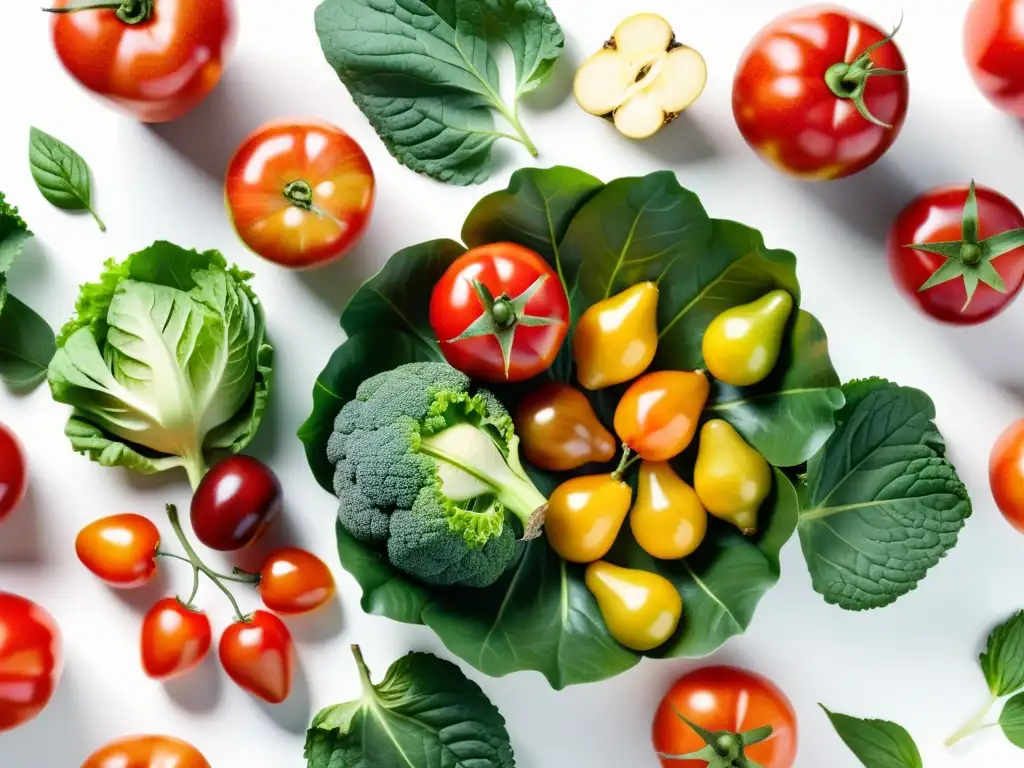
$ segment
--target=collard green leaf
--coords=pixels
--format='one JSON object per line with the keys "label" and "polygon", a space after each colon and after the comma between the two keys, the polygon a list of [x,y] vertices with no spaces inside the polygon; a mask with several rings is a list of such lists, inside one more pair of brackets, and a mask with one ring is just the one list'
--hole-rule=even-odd
{"label": "collard green leaf", "polygon": [[521,670],[535,670],[544,675],[552,687],[559,690],[569,685],[598,681],[618,674],[638,663],[639,657],[618,644],[608,632],[595,599],[584,584],[582,566],[567,563],[557,556],[542,538],[530,542],[521,560],[498,584],[483,590],[446,590],[435,593],[435,599],[424,609],[423,620],[451,651],[488,675],[499,677]]}
{"label": "collard green leaf", "polygon": [[861,719],[833,712],[822,706],[839,736],[866,768],[923,768],[923,762],[919,751],[910,734],[900,725],[885,720]]}
{"label": "collard green leaf", "polygon": [[360,287],[342,314],[341,325],[350,337],[366,331],[390,330],[411,336],[423,349],[421,360],[444,360],[429,321],[430,290],[454,261],[465,252],[465,248],[452,240],[437,240],[416,245],[402,250],[393,255],[379,272]]}
{"label": "collard green leaf", "polygon": [[1005,622],[993,629],[987,640],[986,650],[982,653],[979,659],[981,667],[990,691],[995,697],[1003,697],[1014,693],[1024,688],[1024,611],[1020,611]]}
{"label": "collard green leaf", "polygon": [[[19,214],[18,209],[7,202],[4,193],[0,191],[0,277],[9,269],[27,241],[32,238],[33,234]],[[2,308],[2,301],[0,301],[0,308]]]}
{"label": "collard green leaf", "polygon": [[1006,738],[1016,747],[1024,749],[1024,694],[1018,694],[1007,701],[1000,714],[998,722]]}
{"label": "collard green leaf", "polygon": [[[496,51],[507,44],[516,62],[517,96],[538,86],[547,77],[564,44],[563,34],[545,0],[324,0],[315,13],[316,28],[325,57],[395,158],[409,167],[443,181],[463,185],[482,182],[489,176],[491,147],[499,137],[513,138],[537,154],[519,122],[515,105],[510,108],[501,98]],[[497,112],[514,128],[515,136],[495,127],[492,110]]]}
{"label": "collard green leaf", "polygon": [[72,148],[60,140],[32,126],[30,130],[29,161],[32,177],[44,198],[53,205],[63,210],[88,211],[96,221],[101,231],[106,231],[106,226],[92,207],[90,169],[84,159]]}
{"label": "collard green leaf", "polygon": [[839,379],[831,363],[825,331],[815,317],[799,309],[792,320],[788,339],[773,373],[766,379],[753,387],[737,388],[715,381],[707,409],[709,416],[726,420],[774,466],[794,466],[804,463],[821,448],[834,430],[834,413],[842,407],[844,399]]}
{"label": "collard green leaf", "polygon": [[953,545],[971,510],[970,499],[952,464],[944,457],[944,443],[934,423],[934,406],[925,393],[876,378],[845,384],[846,405],[837,417],[837,429],[821,451],[810,460],[801,492],[800,539],[815,589],[829,602],[852,611],[886,606],[913,589]]}
{"label": "collard green leaf", "polygon": [[[7,294],[5,285],[0,285],[0,297],[6,297],[0,304],[0,379],[15,387],[31,387],[46,378],[47,367],[56,349],[53,331],[43,318],[15,297]],[[2,274],[0,284],[5,284]]]}
{"label": "collard green leaf", "polygon": [[424,768],[431,766],[450,768],[514,768],[515,760],[504,718],[476,684],[466,678],[455,665],[429,654],[411,653],[395,662],[378,685],[373,684],[358,646],[353,646],[363,686],[362,696],[354,701],[326,708],[315,716],[307,734],[305,754],[309,768]]}

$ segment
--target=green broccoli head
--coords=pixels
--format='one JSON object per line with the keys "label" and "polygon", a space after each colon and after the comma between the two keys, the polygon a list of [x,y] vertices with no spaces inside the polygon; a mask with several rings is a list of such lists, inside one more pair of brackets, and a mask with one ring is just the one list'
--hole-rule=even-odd
{"label": "green broccoli head", "polygon": [[547,501],[527,477],[518,457],[518,441],[510,415],[497,398],[485,389],[472,392],[470,378],[443,363],[412,363],[367,379],[338,415],[326,454],[335,467],[334,488],[340,502],[339,516],[343,526],[358,539],[386,549],[390,562],[401,570],[428,584],[481,587],[493,584],[516,559],[521,549],[513,520],[532,530]]}

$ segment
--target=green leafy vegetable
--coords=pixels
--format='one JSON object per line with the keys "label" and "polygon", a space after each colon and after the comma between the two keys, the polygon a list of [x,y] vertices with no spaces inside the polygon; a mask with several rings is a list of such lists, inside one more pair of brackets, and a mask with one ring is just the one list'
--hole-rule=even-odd
{"label": "green leafy vegetable", "polygon": [[900,725],[885,720],[861,719],[833,712],[822,706],[839,736],[866,768],[922,768],[923,764],[921,755],[910,734]]}
{"label": "green leafy vegetable", "polygon": [[[24,246],[33,236],[26,223],[19,214],[17,207],[10,205],[7,201],[4,194],[0,191],[0,275],[4,274],[12,265],[21,252]],[[2,302],[0,302],[0,309],[2,309]]]}
{"label": "green leafy vegetable", "polygon": [[799,535],[814,587],[829,602],[851,611],[886,606],[913,589],[957,541],[958,535],[971,511],[970,499],[952,464],[945,457],[945,444],[934,423],[934,403],[922,392],[877,378],[848,383],[843,388],[847,403],[837,417],[837,428],[820,452],[809,461],[805,480],[800,490]]}
{"label": "green leafy vegetable", "polygon": [[489,390],[470,391],[470,378],[444,363],[410,363],[366,379],[339,412],[327,447],[327,459],[335,465],[334,489],[340,501],[339,517],[346,530],[357,539],[387,550],[389,560],[398,568],[427,584],[481,587],[492,585],[519,554],[518,535],[505,516],[518,517],[527,538],[535,538],[547,507],[546,497],[535,488],[519,461],[517,436],[510,415]]}
{"label": "green leafy vegetable", "polygon": [[263,307],[247,284],[250,274],[228,266],[221,253],[188,251],[166,242],[159,242],[119,263],[109,260],[99,282],[82,286],[74,316],[62,329],[48,375],[53,398],[74,407],[65,431],[74,449],[105,466],[125,466],[148,474],[180,466],[186,469],[194,487],[205,472],[208,452],[218,449],[240,451],[252,440],[265,411],[270,384],[272,349],[267,342]]}
{"label": "green leafy vegetable", "polygon": [[[520,142],[535,156],[537,152],[518,119],[518,98],[541,84],[548,76],[564,45],[563,33],[545,0],[324,0],[314,16],[323,53],[393,156],[406,166],[446,182],[462,185],[484,182],[489,176],[491,147],[498,138],[508,138]],[[516,90],[511,106],[502,101],[495,53],[503,45],[511,49],[516,64]],[[496,129],[491,110],[498,112],[514,130],[511,134]]]}
{"label": "green leafy vegetable", "polygon": [[1024,749],[1024,694],[1018,694],[1007,701],[1001,713],[998,721],[1003,733],[1011,743],[1019,748]]}
{"label": "green leafy vegetable", "polygon": [[429,654],[411,653],[392,664],[383,680],[374,686],[358,645],[352,646],[363,687],[362,696],[354,701],[326,708],[315,716],[307,733],[305,752],[308,768],[425,768],[431,766],[450,768],[514,768],[515,760],[504,718],[476,684],[466,678],[455,665]]}
{"label": "green leafy vegetable", "polygon": [[64,210],[87,211],[93,216],[101,231],[106,231],[106,226],[92,207],[90,169],[84,159],[72,148],[60,140],[32,126],[30,131],[29,162],[33,179],[45,199],[53,205]]}

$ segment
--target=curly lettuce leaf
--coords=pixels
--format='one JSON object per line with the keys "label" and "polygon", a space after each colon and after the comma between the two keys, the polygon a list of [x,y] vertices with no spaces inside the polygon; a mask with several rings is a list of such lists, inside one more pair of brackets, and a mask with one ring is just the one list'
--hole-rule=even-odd
{"label": "curly lettuce leaf", "polygon": [[[3,282],[3,274],[10,268],[14,261],[21,252],[26,242],[34,236],[29,229],[26,223],[19,214],[17,207],[11,205],[6,201],[4,193],[0,192],[0,282]],[[0,308],[2,308],[2,298],[0,298]]]}

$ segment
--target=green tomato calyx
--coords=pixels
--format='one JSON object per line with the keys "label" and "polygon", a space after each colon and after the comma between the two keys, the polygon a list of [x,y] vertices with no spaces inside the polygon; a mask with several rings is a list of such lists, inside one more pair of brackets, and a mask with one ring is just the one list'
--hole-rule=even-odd
{"label": "green tomato calyx", "polygon": [[711,732],[691,721],[676,710],[676,715],[705,742],[705,747],[695,752],[678,755],[659,753],[660,758],[670,760],[686,760],[705,761],[708,768],[764,768],[759,764],[744,755],[745,748],[764,741],[772,735],[772,726],[765,726],[742,733],[734,733],[730,731]]}
{"label": "green tomato calyx", "polygon": [[451,343],[483,336],[494,336],[498,341],[503,358],[505,376],[508,377],[515,334],[518,327],[533,327],[558,325],[563,322],[552,318],[531,315],[526,313],[526,306],[538,292],[548,278],[548,274],[541,274],[529,287],[516,297],[503,294],[495,298],[487,287],[480,280],[473,280],[472,285],[481,305],[482,313],[460,335],[447,341]]}
{"label": "green tomato calyx", "polygon": [[291,182],[286,185],[283,191],[283,195],[292,204],[304,210],[309,210],[312,208],[313,196],[313,191],[309,183],[300,179]]}
{"label": "green tomato calyx", "polygon": [[826,85],[836,97],[850,100],[864,118],[873,124],[891,130],[892,125],[881,120],[870,111],[864,100],[866,88],[869,78],[877,76],[905,76],[908,71],[880,68],[875,66],[870,54],[875,50],[891,42],[902,25],[902,18],[889,35],[867,48],[857,56],[853,62],[838,62],[827,69],[824,77]]}
{"label": "green tomato calyx", "polygon": [[956,279],[964,280],[967,299],[961,311],[966,310],[981,282],[1001,293],[1006,293],[1006,285],[992,262],[999,257],[1024,246],[1024,228],[1009,230],[982,240],[978,239],[980,223],[975,183],[972,179],[962,214],[961,240],[940,242],[910,244],[905,247],[943,256],[946,260],[917,290],[921,292]]}
{"label": "green tomato calyx", "polygon": [[152,15],[155,0],[112,0],[108,2],[102,2],[76,7],[48,8],[41,9],[46,12],[60,14],[74,13],[91,10],[115,10],[117,18],[124,23],[130,25],[136,25],[148,21]]}

